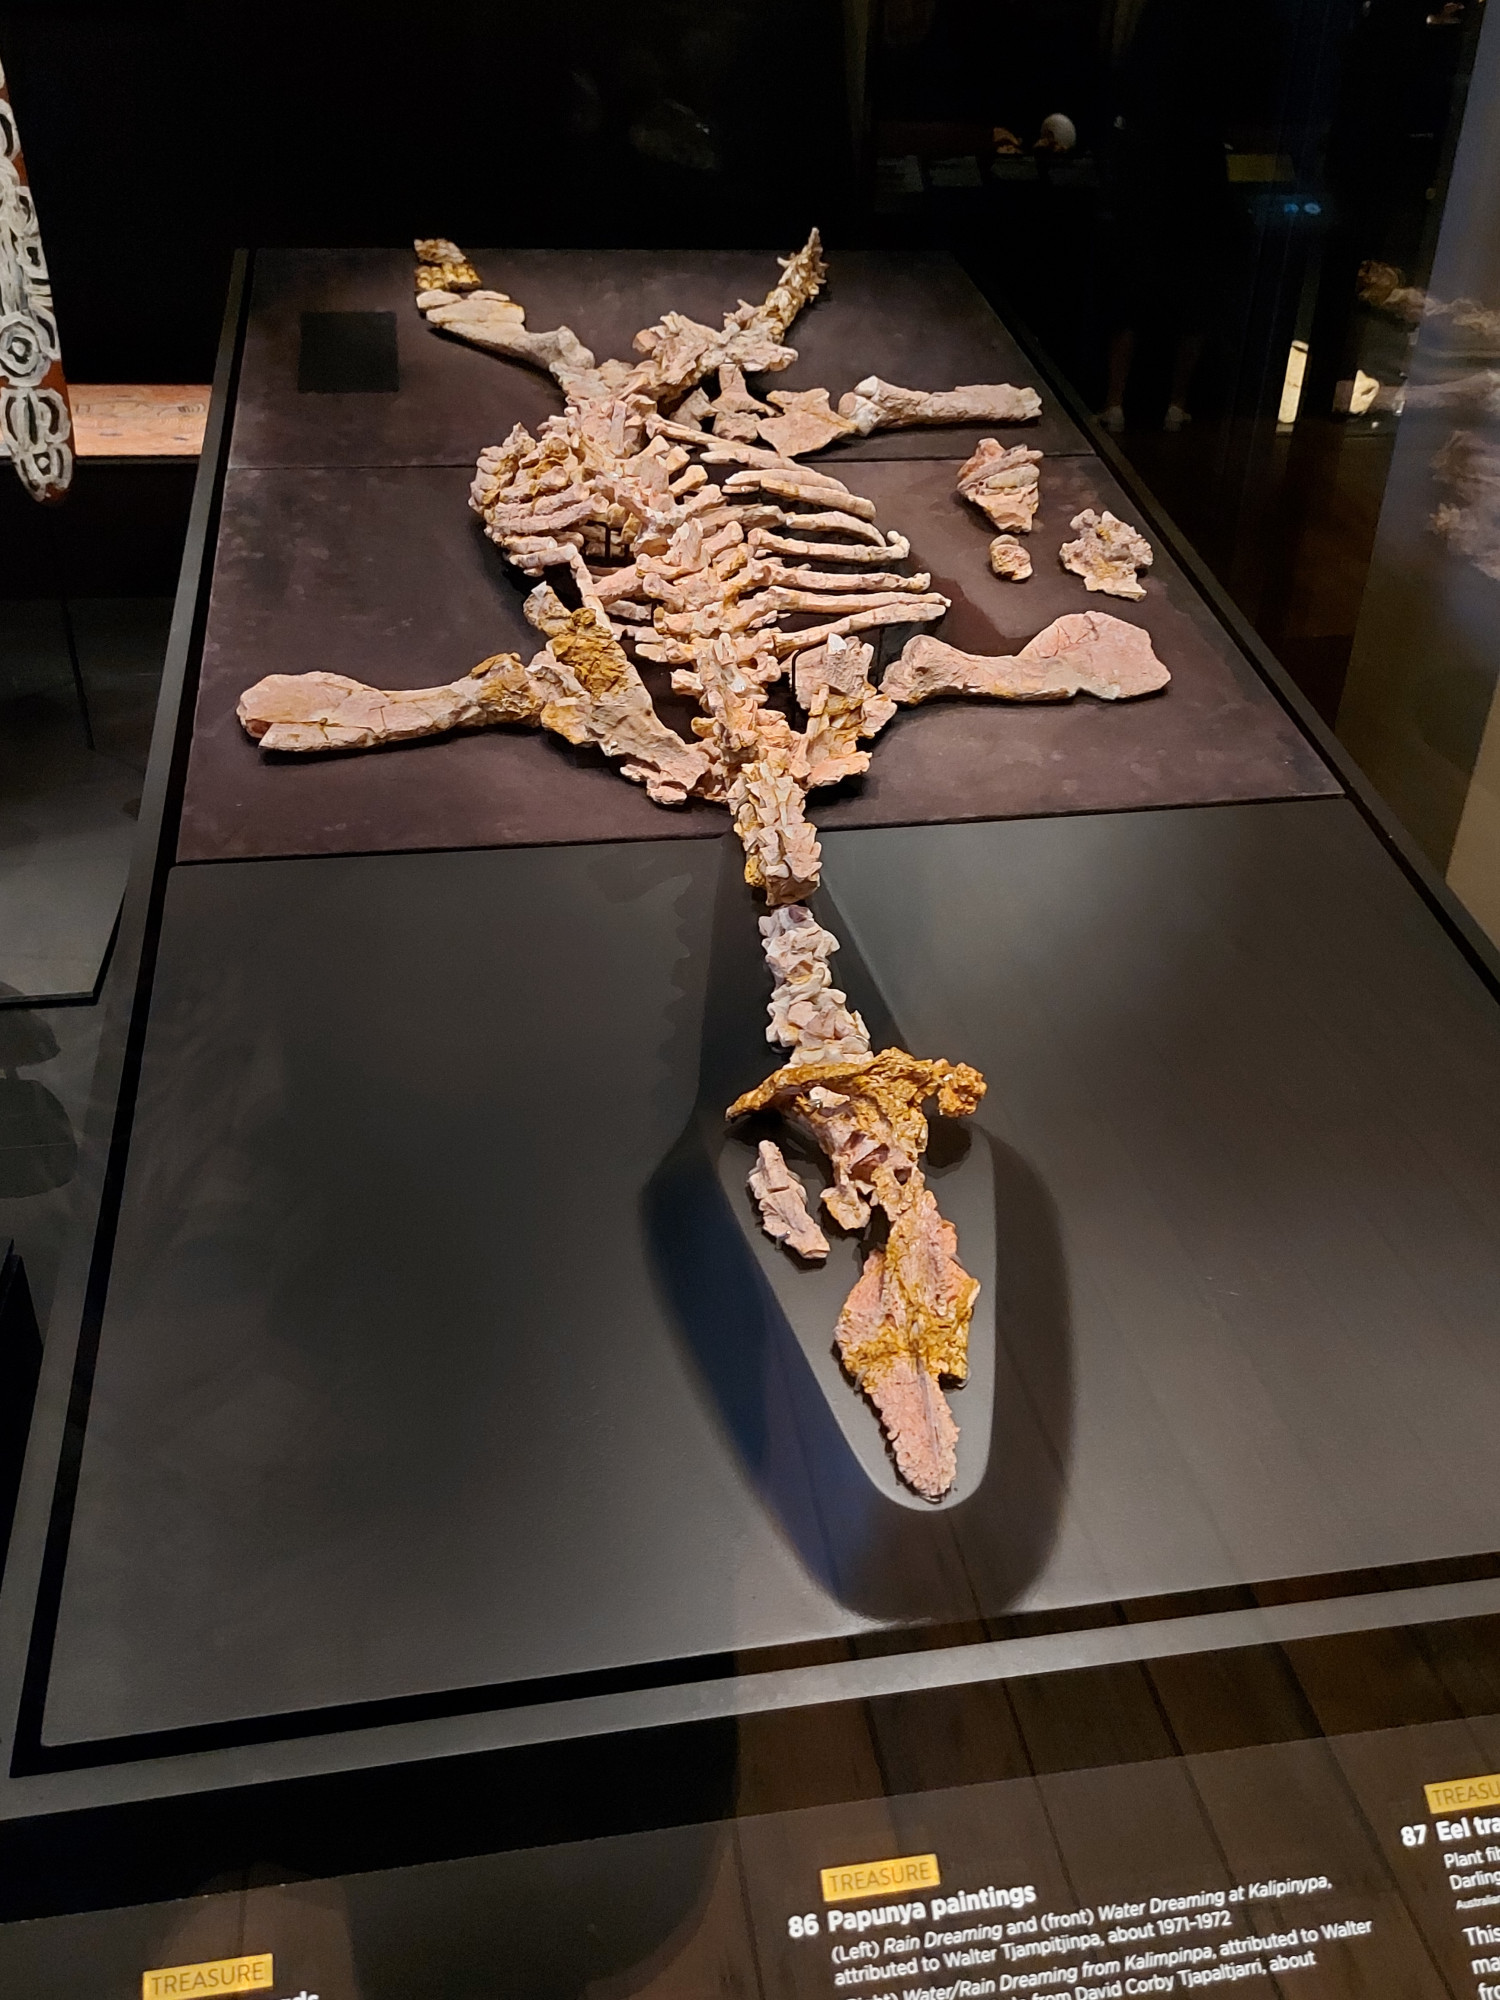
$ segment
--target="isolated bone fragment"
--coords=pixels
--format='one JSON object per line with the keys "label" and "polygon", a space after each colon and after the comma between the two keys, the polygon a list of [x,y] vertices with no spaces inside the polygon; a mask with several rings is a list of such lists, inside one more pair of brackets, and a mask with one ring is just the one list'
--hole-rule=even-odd
{"label": "isolated bone fragment", "polygon": [[1018,582],[1029,579],[1034,572],[1030,553],[1014,535],[1000,533],[989,544],[988,557],[990,568],[997,577]]}
{"label": "isolated bone fragment", "polygon": [[860,435],[868,435],[876,429],[933,425],[1029,423],[1040,417],[1041,399],[1035,390],[1008,385],[970,385],[943,392],[925,392],[892,385],[872,375],[839,400],[838,411]]}
{"label": "isolated bone fragment", "polygon": [[1137,575],[1138,570],[1150,567],[1154,559],[1151,546],[1140,533],[1107,510],[1101,515],[1088,508],[1073,518],[1071,525],[1078,538],[1061,546],[1060,557],[1064,567],[1083,578],[1086,589],[1136,601],[1147,594]]}
{"label": "isolated bone fragment", "polygon": [[1008,534],[1029,532],[1040,500],[1038,467],[1044,454],[1026,445],[1004,447],[996,439],[984,439],[958,472],[956,484],[961,495],[980,509],[996,529]]}
{"label": "isolated bone fragment", "polygon": [[304,752],[372,747],[460,730],[538,721],[545,702],[517,655],[492,657],[452,684],[417,690],[379,690],[341,675],[323,672],[268,676],[241,694],[236,712],[243,727],[267,751]]}
{"label": "isolated bone fragment", "polygon": [[1048,626],[1015,656],[969,655],[925,633],[912,638],[884,678],[881,692],[898,703],[909,706],[944,694],[988,696],[1021,702],[1063,700],[1082,692],[1104,700],[1130,699],[1160,690],[1171,677],[1154,653],[1149,633],[1107,613],[1088,611],[1065,615]]}
{"label": "isolated bone fragment", "polygon": [[830,1245],[807,1208],[805,1191],[800,1180],[791,1172],[779,1147],[773,1141],[764,1140],[759,1143],[757,1161],[748,1174],[748,1187],[759,1208],[762,1224],[767,1234],[810,1262],[826,1258]]}
{"label": "isolated bone fragment", "polygon": [[662,722],[638,673],[597,613],[587,606],[557,618],[535,592],[526,607],[549,640],[546,649],[531,663],[530,677],[550,695],[540,714],[541,725],[575,744],[595,743],[607,756],[621,760],[622,774],[644,784],[649,796],[659,804],[681,803],[706,775],[709,761],[702,750],[686,743]]}

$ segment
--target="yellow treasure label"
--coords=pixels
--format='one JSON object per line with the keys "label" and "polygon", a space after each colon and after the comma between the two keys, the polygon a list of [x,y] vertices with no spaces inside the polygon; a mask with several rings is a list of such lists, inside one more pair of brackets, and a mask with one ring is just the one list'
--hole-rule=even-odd
{"label": "yellow treasure label", "polygon": [[1425,1785],[1424,1789],[1430,1813],[1458,1811],[1476,1807],[1500,1806],[1500,1773]]}
{"label": "yellow treasure label", "polygon": [[177,1996],[208,1996],[248,1992],[269,1988],[274,1984],[273,1954],[265,1953],[146,1971],[142,1976],[142,2000],[177,2000]]}
{"label": "yellow treasure label", "polygon": [[820,1871],[823,1900],[828,1903],[939,1886],[941,1881],[936,1854],[927,1854],[825,1868]]}

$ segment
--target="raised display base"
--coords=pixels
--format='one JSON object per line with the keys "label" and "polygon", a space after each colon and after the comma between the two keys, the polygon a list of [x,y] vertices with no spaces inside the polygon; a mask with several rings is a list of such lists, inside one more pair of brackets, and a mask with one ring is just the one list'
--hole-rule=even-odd
{"label": "raised display base", "polygon": [[1465,1190],[1500,1178],[1500,1022],[1349,806],[1328,802],[832,835],[825,912],[849,942],[839,967],[879,1040],[979,1065],[991,1083],[972,1137],[992,1161],[997,1369],[986,1472],[942,1511],[914,1511],[873,1479],[836,1418],[875,1425],[833,1370],[827,1395],[759,1269],[752,1210],[714,1175],[701,1123],[768,1070],[752,903],[726,841],[198,867],[174,871],[46,1701],[43,1743],[58,1747],[372,1702],[516,1687],[536,1701],[554,1676],[581,1692],[622,1667],[691,1676],[696,1661],[869,1633],[1464,1554],[1500,1545],[1500,1497],[1471,1473],[1500,1417],[1500,1249]]}

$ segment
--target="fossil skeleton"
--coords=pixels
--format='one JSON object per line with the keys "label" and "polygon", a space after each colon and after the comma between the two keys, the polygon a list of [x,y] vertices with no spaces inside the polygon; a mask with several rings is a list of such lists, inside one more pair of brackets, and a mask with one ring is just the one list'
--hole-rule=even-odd
{"label": "fossil skeleton", "polygon": [[[950,1118],[974,1111],[986,1086],[972,1067],[872,1047],[866,1026],[831,980],[832,937],[805,907],[820,881],[820,843],[804,812],[807,793],[868,769],[867,743],[907,704],[945,693],[1056,701],[1084,690],[1108,700],[1150,692],[1169,679],[1144,632],[1096,611],[1062,617],[1011,659],[980,659],[918,635],[878,684],[865,631],[936,623],[949,608],[927,575],[903,570],[910,544],[877,525],[875,505],[800,457],[839,438],[899,424],[1030,422],[1041,410],[1034,390],[983,384],[933,396],[868,378],[834,408],[825,390],[751,394],[746,378],[782,371],[796,358],[784,337],[826,273],[816,231],[760,305],[740,304],[716,331],[673,312],[635,337],[637,361],[597,360],[571,329],[528,330],[522,306],[487,288],[456,244],[419,240],[416,305],[435,329],[550,372],[566,404],[533,435],[521,426],[479,457],[470,502],[506,559],[535,582],[525,612],[545,642],[530,662],[500,654],[450,686],[387,693],[334,674],[268,677],[243,694],[239,719],[267,750],[352,749],[495,724],[532,724],[598,748],[663,806],[698,797],[726,805],[744,849],[746,881],[765,895],[762,941],[774,982],[767,1039],[789,1053],[783,1066],[729,1108],[729,1117],[774,1109],[818,1146],[832,1170],[819,1204],[829,1222],[864,1239],[866,1256],[835,1336],[845,1369],[880,1413],[901,1478],[926,1498],[940,1499],[955,1481],[957,1428],[942,1385],[963,1383],[976,1284],[923,1176],[929,1101]],[[827,1255],[828,1242],[779,1146],[762,1141],[748,1183],[768,1233],[808,1260]],[[644,675],[663,673],[699,706],[689,743],[660,718]],[[1022,526],[1038,453],[988,447],[1024,474],[993,497]],[[767,696],[788,679],[801,728]]]}

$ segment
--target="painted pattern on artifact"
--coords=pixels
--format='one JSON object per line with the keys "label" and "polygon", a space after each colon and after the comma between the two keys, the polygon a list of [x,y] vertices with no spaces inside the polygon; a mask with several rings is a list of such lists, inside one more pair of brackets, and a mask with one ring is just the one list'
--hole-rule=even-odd
{"label": "painted pattern on artifact", "polygon": [[13,109],[0,68],[0,454],[10,457],[22,482],[39,501],[60,499],[70,484],[73,462],[71,414],[46,263]]}

